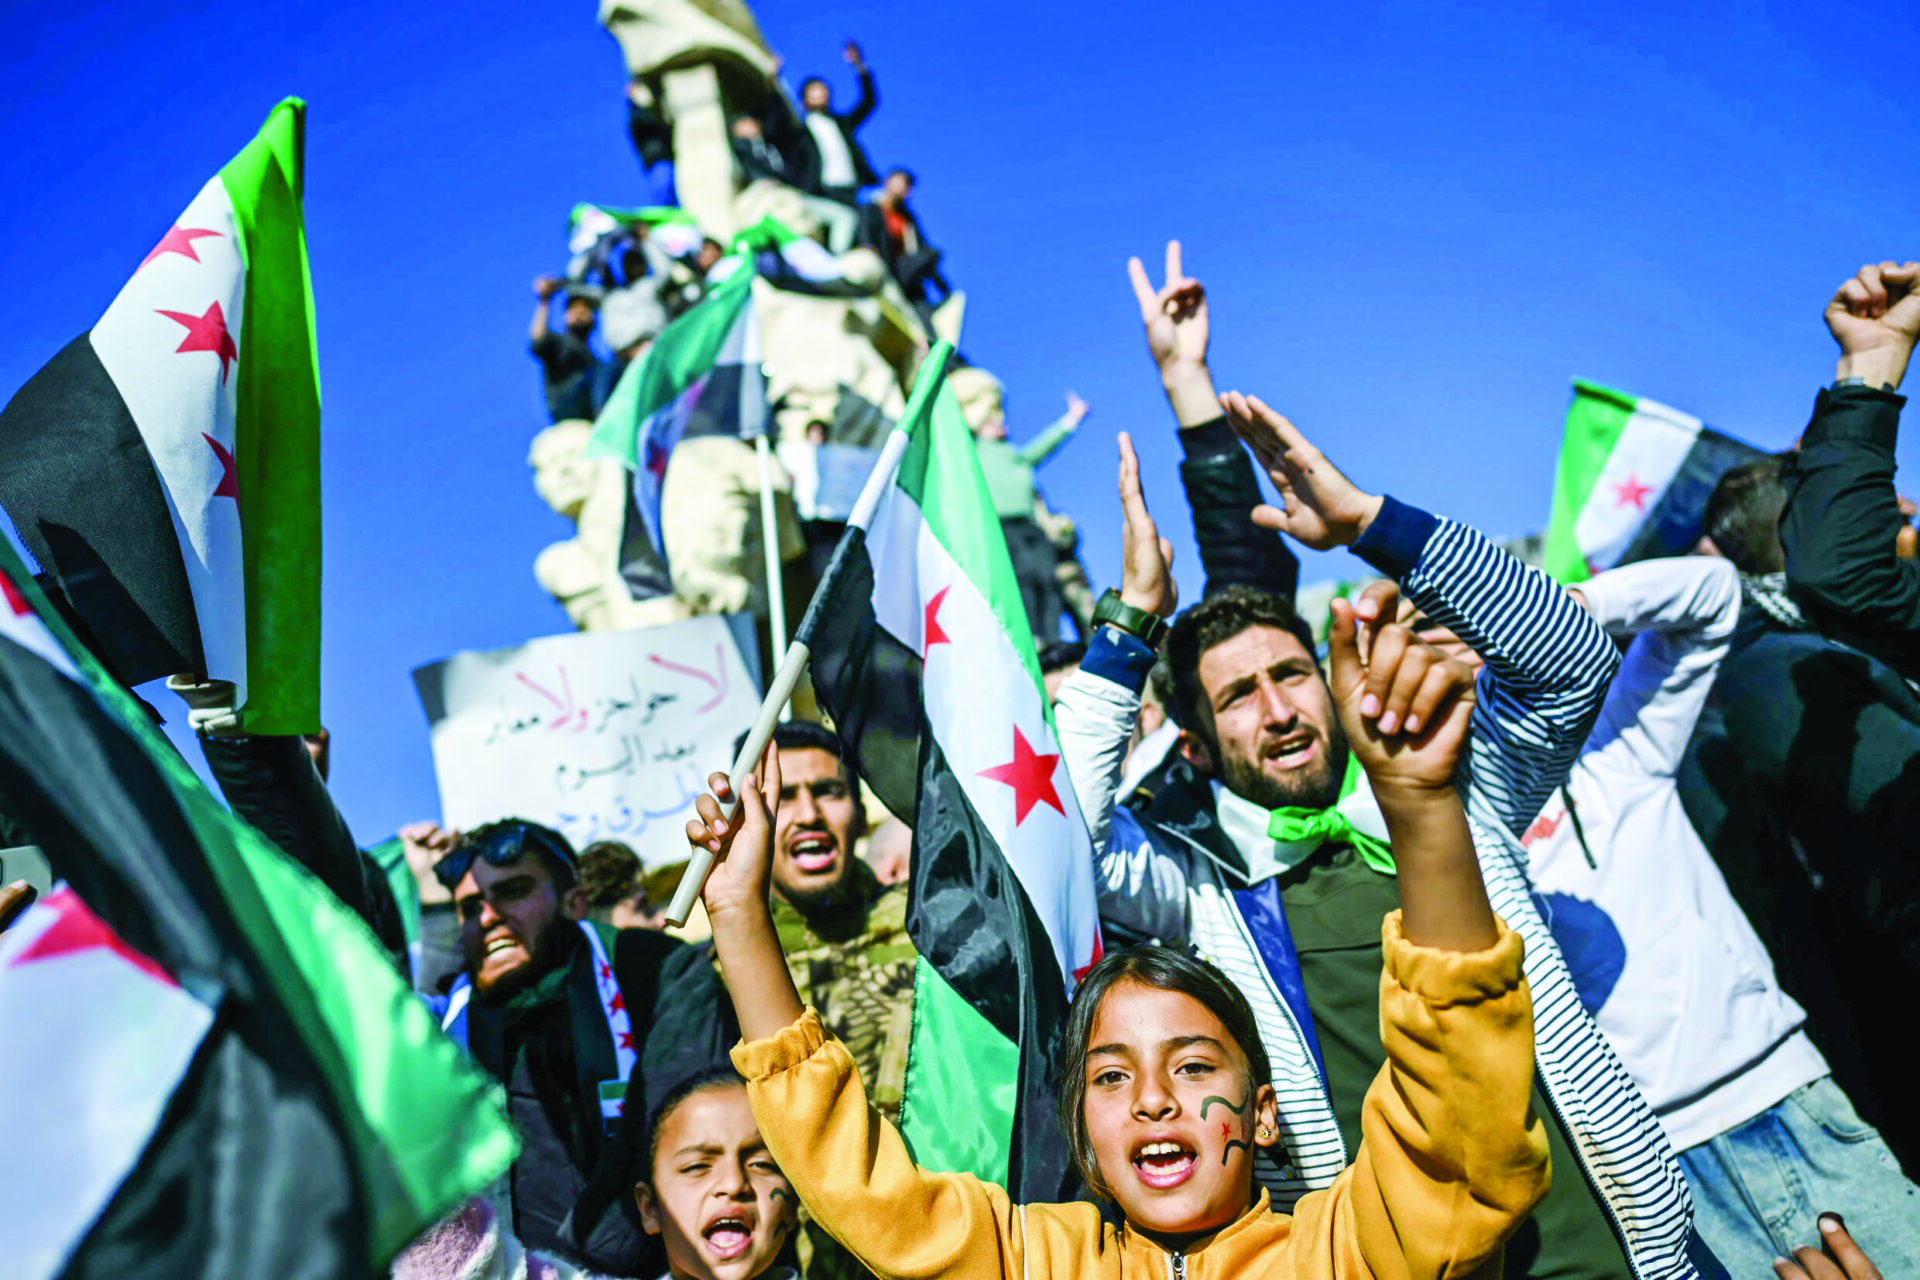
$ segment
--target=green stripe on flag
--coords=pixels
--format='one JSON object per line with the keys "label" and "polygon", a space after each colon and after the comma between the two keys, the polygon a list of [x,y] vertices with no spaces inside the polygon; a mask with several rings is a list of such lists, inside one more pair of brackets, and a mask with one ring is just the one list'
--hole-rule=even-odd
{"label": "green stripe on flag", "polygon": [[739,269],[709,292],[706,298],[664,329],[642,359],[629,365],[597,418],[583,455],[589,459],[613,459],[634,470],[640,466],[638,451],[641,428],[648,418],[712,369],[752,291],[755,273],[746,262]]}
{"label": "green stripe on flag", "polygon": [[216,800],[130,694],[115,682],[67,628],[5,541],[0,539],[0,566],[66,651],[98,702],[144,749],[195,834],[241,944],[263,972],[328,1085],[363,1194],[374,1263],[381,1266],[422,1229],[505,1173],[518,1148],[505,1108],[504,1091],[443,1034],[429,1010],[394,969],[374,933],[324,886]]}
{"label": "green stripe on flag", "polygon": [[1586,580],[1591,574],[1575,535],[1576,523],[1639,401],[1634,397],[1590,382],[1575,380],[1573,401],[1569,407],[1557,467],[1552,507],[1544,547],[1544,570],[1556,580],[1566,585]]}
{"label": "green stripe on flag", "polygon": [[[917,503],[929,530],[989,603],[1039,694],[1050,728],[1054,719],[1037,658],[1035,644],[1003,533],[979,464],[974,438],[955,397],[945,385],[943,376],[923,425],[917,418],[903,417],[902,426],[912,425],[912,439],[902,459],[896,483]],[[920,399],[920,386],[916,382],[915,399]],[[929,477],[938,477],[941,483],[929,483]]]}
{"label": "green stripe on flag", "polygon": [[899,1127],[917,1163],[933,1170],[970,1173],[984,1181],[1004,1186],[1007,1182],[1020,1062],[1019,1048],[954,991],[923,956],[916,962],[910,1047]]}
{"label": "green stripe on flag", "polygon": [[246,267],[245,297],[236,388],[236,464],[242,524],[248,694],[243,713],[245,730],[254,734],[309,733],[320,729],[319,690],[320,587],[321,572],[320,413],[315,317],[302,215],[305,102],[289,97],[274,108],[259,133],[219,174],[240,227],[240,251]]}

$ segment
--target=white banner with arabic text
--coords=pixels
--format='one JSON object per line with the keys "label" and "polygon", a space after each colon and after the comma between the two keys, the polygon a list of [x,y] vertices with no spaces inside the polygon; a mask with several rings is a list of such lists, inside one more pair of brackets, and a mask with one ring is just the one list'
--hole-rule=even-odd
{"label": "white banner with arabic text", "polygon": [[730,768],[734,741],[750,724],[761,700],[757,680],[742,657],[746,620],[708,616],[641,630],[581,633],[538,639],[509,649],[461,653],[414,669],[415,685],[427,714],[445,827],[459,831],[510,816],[556,827],[578,848],[610,838],[630,845],[649,868],[686,859],[684,826],[709,772]]}

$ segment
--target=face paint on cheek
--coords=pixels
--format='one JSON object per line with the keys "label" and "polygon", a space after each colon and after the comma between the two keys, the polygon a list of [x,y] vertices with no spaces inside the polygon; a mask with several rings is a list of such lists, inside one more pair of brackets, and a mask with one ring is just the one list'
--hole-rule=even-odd
{"label": "face paint on cheek", "polygon": [[1253,1097],[1251,1089],[1237,1105],[1225,1097],[1211,1095],[1201,1100],[1200,1115],[1203,1121],[1212,1105],[1217,1103],[1241,1119],[1241,1138],[1237,1139],[1232,1136],[1232,1121],[1222,1121],[1222,1136],[1225,1141],[1222,1156],[1223,1166],[1228,1162],[1235,1148],[1245,1151],[1250,1149],[1250,1143],[1247,1139],[1250,1122],[1246,1117]]}

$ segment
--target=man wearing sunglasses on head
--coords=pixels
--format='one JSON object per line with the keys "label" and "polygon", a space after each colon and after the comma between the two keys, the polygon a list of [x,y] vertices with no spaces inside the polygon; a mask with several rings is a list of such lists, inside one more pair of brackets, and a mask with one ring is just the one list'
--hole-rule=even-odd
{"label": "man wearing sunglasses on head", "polygon": [[613,1163],[630,1085],[640,1091],[648,1070],[682,1070],[690,1056],[720,1063],[739,1033],[711,965],[699,951],[655,930],[614,928],[585,920],[588,903],[573,848],[561,834],[539,824],[510,818],[466,833],[433,871],[454,897],[465,967],[437,1008],[444,1028],[504,1084],[522,1150],[512,1169],[491,1197],[501,1218],[528,1247],[561,1254],[595,1270],[620,1275],[652,1274],[649,1242],[627,1195],[619,1198],[620,1212],[605,1213],[604,1197],[593,1196],[594,1209],[580,1205],[599,1166]]}

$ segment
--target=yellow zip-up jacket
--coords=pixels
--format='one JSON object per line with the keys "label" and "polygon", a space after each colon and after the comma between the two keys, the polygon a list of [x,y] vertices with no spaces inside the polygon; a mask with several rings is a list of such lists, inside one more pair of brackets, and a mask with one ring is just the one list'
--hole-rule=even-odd
{"label": "yellow zip-up jacket", "polygon": [[968,1175],[930,1172],[915,1166],[898,1132],[869,1108],[849,1054],[824,1034],[813,1010],[777,1034],[733,1050],[768,1148],[816,1218],[882,1278],[980,1280],[1225,1280],[1229,1277],[1410,1280],[1464,1275],[1496,1257],[1506,1237],[1544,1197],[1550,1182],[1545,1133],[1529,1102],[1534,1072],[1531,999],[1522,973],[1522,938],[1501,923],[1499,942],[1483,953],[1457,953],[1418,947],[1403,940],[1398,911],[1383,924],[1382,1031],[1388,1059],[1365,1099],[1359,1156],[1327,1190],[1302,1197],[1291,1217],[1270,1211],[1265,1194],[1237,1221],[1175,1255],[1128,1227],[1106,1225],[1090,1203],[1014,1205],[1004,1189]]}

